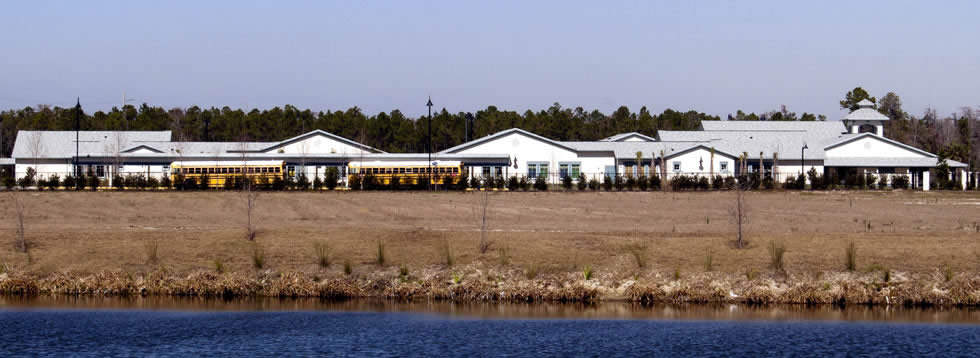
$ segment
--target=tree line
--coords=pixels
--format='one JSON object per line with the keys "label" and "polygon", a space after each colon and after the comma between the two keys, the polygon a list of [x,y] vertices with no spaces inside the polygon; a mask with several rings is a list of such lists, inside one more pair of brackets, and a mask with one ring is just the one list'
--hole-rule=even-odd
{"label": "tree line", "polygon": [[[275,142],[319,128],[391,153],[426,151],[428,117],[412,118],[397,110],[369,115],[356,106],[342,111],[314,111],[287,105],[263,110],[253,109],[248,111],[226,107],[203,108],[196,106],[168,109],[143,103],[139,107],[130,105],[90,114],[80,110],[42,105],[0,112],[1,156],[9,156],[18,130],[74,130],[75,112],[79,113],[81,130],[172,130],[175,141],[258,141]],[[691,110],[685,112],[667,109],[656,115],[643,106],[637,113],[623,105],[610,114],[580,107],[568,108],[556,103],[547,109],[520,113],[490,106],[480,111],[451,113],[444,109],[434,112],[432,118],[432,150],[438,151],[509,128],[518,127],[559,141],[591,141],[626,132],[635,132],[656,137],[657,130],[697,130],[703,120],[720,120],[720,117]],[[886,136],[899,141],[954,160],[976,164],[980,158],[980,129],[976,124],[978,111],[968,106],[949,116],[940,118],[934,108],[927,108],[920,117],[905,112],[898,94],[889,92],[879,100],[858,86],[847,93],[841,103],[841,109],[854,109],[859,101],[867,99],[875,103],[876,109],[893,119],[886,124]],[[739,110],[727,116],[727,120],[792,121],[811,121],[826,120],[826,116],[807,113],[798,115],[781,105],[779,109],[759,114]]]}

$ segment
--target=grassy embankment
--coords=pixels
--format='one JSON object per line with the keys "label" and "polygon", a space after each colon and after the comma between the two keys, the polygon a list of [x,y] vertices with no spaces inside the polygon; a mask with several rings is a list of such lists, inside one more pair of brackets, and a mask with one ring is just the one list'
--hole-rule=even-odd
{"label": "grassy embankment", "polygon": [[[971,193],[750,193],[748,249],[733,249],[730,241],[734,236],[729,214],[733,193],[493,193],[488,210],[490,250],[480,253],[481,193],[263,193],[256,208],[257,241],[244,240],[245,199],[235,193],[17,193],[25,206],[25,234],[29,253],[15,252],[16,224],[8,193],[0,201],[5,219],[0,224],[0,292],[11,294],[63,294],[375,297],[502,301],[581,301],[623,299],[647,302],[751,302],[913,304],[980,304],[980,235],[977,224],[980,198]],[[781,263],[773,258],[773,246],[783,253]]]}

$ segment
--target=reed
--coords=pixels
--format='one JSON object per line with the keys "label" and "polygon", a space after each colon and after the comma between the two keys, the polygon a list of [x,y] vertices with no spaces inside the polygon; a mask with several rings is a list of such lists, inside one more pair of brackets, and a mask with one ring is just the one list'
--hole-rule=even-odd
{"label": "reed", "polygon": [[225,272],[224,264],[223,263],[220,259],[215,259],[213,262],[214,267],[214,271],[219,274],[221,274]]}
{"label": "reed", "polygon": [[325,240],[319,240],[314,243],[314,249],[319,267],[324,268],[328,268],[330,265],[330,258],[329,260],[330,248],[329,243]]}
{"label": "reed", "polygon": [[151,265],[155,264],[159,262],[159,257],[158,252],[159,244],[157,240],[153,239],[143,239],[143,245],[144,253],[146,257],[146,264]]}
{"label": "reed", "polygon": [[376,260],[376,264],[379,266],[384,266],[386,262],[386,256],[385,243],[382,241],[378,241],[377,244]]}
{"label": "reed", "polygon": [[256,269],[261,269],[265,267],[266,263],[265,255],[265,251],[263,247],[257,242],[253,241],[251,247],[251,256],[253,267]]}
{"label": "reed", "polygon": [[784,244],[780,242],[771,241],[768,249],[770,257],[770,268],[777,272],[781,273],[785,273],[785,266],[784,259],[786,248]]}
{"label": "reed", "polygon": [[594,274],[593,268],[591,264],[586,264],[583,269],[582,274],[583,272],[583,279],[587,281],[592,279],[592,278]]}
{"label": "reed", "polygon": [[850,242],[845,250],[845,255],[846,271],[852,272],[856,270],[857,264],[857,250],[856,246],[854,242]]}
{"label": "reed", "polygon": [[646,268],[646,260],[645,255],[646,247],[639,244],[629,245],[627,248],[634,260],[638,268]]}
{"label": "reed", "polygon": [[353,272],[352,264],[351,264],[350,260],[345,260],[344,263],[343,268],[344,274],[348,276],[352,274]]}
{"label": "reed", "polygon": [[713,259],[713,255],[711,251],[707,249],[705,256],[703,265],[704,267],[705,272],[710,272],[714,270]]}

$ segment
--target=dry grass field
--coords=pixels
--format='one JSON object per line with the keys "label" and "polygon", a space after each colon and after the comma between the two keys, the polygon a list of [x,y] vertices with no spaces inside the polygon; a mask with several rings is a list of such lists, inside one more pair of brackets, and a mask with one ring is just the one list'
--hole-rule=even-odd
{"label": "dry grass field", "polygon": [[[760,192],[747,194],[749,249],[733,249],[734,227],[730,219],[735,195],[729,192],[687,193],[634,192],[614,193],[490,193],[488,212],[490,251],[480,254],[481,193],[362,192],[261,193],[256,209],[257,245],[265,255],[265,269],[314,273],[338,274],[349,261],[355,273],[375,270],[379,242],[384,244],[387,267],[427,268],[446,264],[447,246],[456,264],[498,265],[549,272],[579,272],[589,264],[599,273],[674,272],[703,272],[710,257],[712,271],[735,274],[752,271],[769,272],[768,244],[775,241],[786,246],[786,271],[797,274],[844,270],[845,248],[852,241],[857,248],[857,269],[881,268],[909,272],[933,272],[946,267],[957,272],[976,272],[980,267],[980,194],[955,192]],[[177,192],[21,192],[0,194],[0,264],[7,269],[40,274],[61,272],[88,273],[103,271],[145,272],[162,268],[172,273],[214,269],[216,260],[228,271],[252,271],[255,246],[245,239],[245,198],[236,192],[181,193]],[[11,203],[13,194],[26,206],[25,230],[30,256],[15,251],[16,214]],[[327,243],[331,266],[320,268],[314,247],[316,242]]]}

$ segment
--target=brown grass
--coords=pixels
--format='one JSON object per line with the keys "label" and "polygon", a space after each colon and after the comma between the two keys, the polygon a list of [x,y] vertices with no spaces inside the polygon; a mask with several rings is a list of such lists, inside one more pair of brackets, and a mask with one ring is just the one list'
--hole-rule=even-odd
{"label": "brown grass", "polygon": [[[661,275],[668,278],[675,269],[687,276],[705,270],[705,252],[711,252],[713,273],[745,277],[747,272],[770,272],[767,242],[780,241],[791,254],[786,270],[791,274],[807,272],[835,272],[843,269],[841,250],[853,241],[859,248],[862,265],[876,263],[897,273],[936,274],[936,264],[944,262],[957,278],[974,276],[980,264],[980,242],[973,224],[980,199],[975,193],[802,193],[796,192],[746,193],[752,214],[747,249],[735,250],[724,244],[734,239],[732,224],[706,221],[704,217],[725,217],[732,193],[519,193],[499,193],[490,209],[494,222],[494,247],[506,247],[506,261],[523,275],[533,267],[537,276],[570,274],[581,278],[583,265],[589,262],[599,276],[617,280],[636,276],[642,279]],[[148,270],[144,242],[157,241],[161,268],[180,276],[200,271],[213,271],[218,260],[226,272],[253,272],[253,244],[241,239],[241,200],[237,193],[111,192],[43,192],[27,194],[23,199],[36,209],[28,212],[24,223],[31,228],[31,259],[15,250],[17,220],[0,219],[0,259],[10,271],[42,276],[65,272],[83,276],[105,271],[139,273]],[[471,206],[477,194],[467,193],[263,193],[252,223],[262,233],[263,269],[316,275],[323,270],[309,255],[317,238],[330,237],[331,257],[350,264],[352,274],[397,269],[376,266],[378,242],[384,242],[385,261],[407,266],[412,272],[447,263],[441,244],[452,239],[454,265],[498,264],[499,257],[479,254],[480,225],[473,220]],[[0,195],[0,218],[17,217],[6,196]],[[627,247],[643,244],[644,268]],[[342,275],[342,266],[326,271]],[[310,220],[311,211],[320,219]],[[874,223],[870,232],[865,222]]]}

